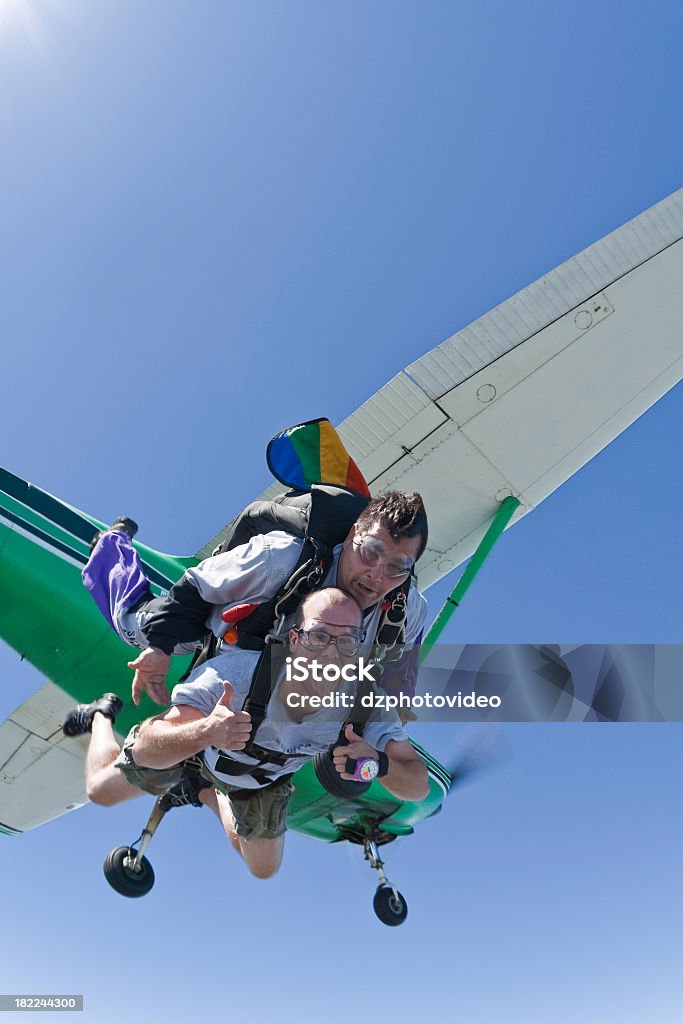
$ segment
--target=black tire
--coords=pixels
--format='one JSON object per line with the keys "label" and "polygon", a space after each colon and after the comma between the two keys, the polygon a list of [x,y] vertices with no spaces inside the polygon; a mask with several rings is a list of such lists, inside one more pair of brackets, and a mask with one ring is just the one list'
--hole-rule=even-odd
{"label": "black tire", "polygon": [[401,893],[397,892],[395,896],[393,889],[387,885],[380,885],[377,889],[373,901],[373,907],[376,914],[382,923],[389,926],[397,926],[403,923],[406,919],[408,911],[407,904]]}
{"label": "black tire", "polygon": [[131,861],[135,856],[135,851],[128,847],[117,847],[110,852],[105,859],[103,867],[105,877],[112,888],[122,895],[131,898],[141,897],[147,894],[154,885],[155,877],[151,863],[143,856],[140,863],[140,871],[134,871],[125,863],[130,857]]}
{"label": "black tire", "polygon": [[371,784],[370,782],[360,782],[342,779],[335,767],[331,750],[315,754],[313,761],[315,773],[320,784],[331,794],[342,799],[357,797],[366,792]]}

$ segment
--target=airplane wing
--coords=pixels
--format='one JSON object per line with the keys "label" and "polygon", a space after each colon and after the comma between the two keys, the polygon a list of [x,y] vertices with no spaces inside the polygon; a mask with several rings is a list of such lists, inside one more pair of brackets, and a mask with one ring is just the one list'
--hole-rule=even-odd
{"label": "airplane wing", "polygon": [[[528,513],[680,380],[683,368],[683,193],[681,189],[538,280],[401,371],[339,426],[339,434],[374,494],[390,488],[422,492],[430,519],[430,543],[420,563],[419,584],[423,590],[468,558],[478,545],[504,497],[513,493],[521,502],[511,522]],[[0,833],[17,834],[85,803],[81,770],[86,741],[62,737],[61,723],[74,698],[49,682],[0,725]],[[88,519],[81,533],[63,519],[60,502],[5,473],[6,503],[13,543],[3,546],[5,562],[21,541],[29,540],[48,555],[55,551],[78,569],[96,522]],[[100,643],[96,647],[104,668],[94,673],[80,648],[71,660],[61,657],[60,681],[79,693],[117,667]],[[151,567],[179,573],[190,560],[177,560],[145,548]],[[33,662],[55,663],[48,635]],[[205,558],[229,530],[231,523],[196,554]],[[65,633],[52,607],[48,618],[55,636]],[[274,484],[261,497],[267,499],[284,492],[283,484]],[[13,618],[7,616],[8,641],[16,641]],[[77,538],[77,557],[72,559],[73,537]]]}
{"label": "airplane wing", "polygon": [[44,823],[86,803],[83,767],[88,737],[68,738],[63,735],[61,726],[66,713],[74,707],[74,698],[49,681],[11,714],[0,727],[0,833],[15,835]]}
{"label": "airplane wing", "polygon": [[[400,372],[337,427],[343,441],[374,494],[393,488],[422,493],[429,517],[430,543],[419,564],[419,588],[425,589],[472,555],[505,496],[512,494],[522,502],[509,524],[519,520],[593,457],[683,377],[683,188],[649,209],[510,298]],[[230,530],[230,523],[196,554],[205,558]],[[265,500],[281,494],[285,488],[275,483],[260,496]]]}

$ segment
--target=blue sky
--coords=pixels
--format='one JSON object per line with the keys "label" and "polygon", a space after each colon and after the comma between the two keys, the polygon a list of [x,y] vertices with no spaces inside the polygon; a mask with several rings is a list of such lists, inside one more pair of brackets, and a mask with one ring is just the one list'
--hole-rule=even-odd
{"label": "blue sky", "polygon": [[[340,421],[402,367],[527,284],[681,186],[681,9],[668,1],[632,9],[613,2],[425,3],[183,2],[0,0],[0,273],[3,400],[0,407],[3,466],[106,521],[123,512],[138,519],[141,539],[163,550],[191,553],[268,483],[264,444],[282,426],[319,414]],[[174,1023],[215,1012],[288,1022],[321,1013],[332,1023],[360,1015],[403,1020],[459,1016],[470,1022],[675,1021],[680,1002],[681,726],[534,726],[509,726],[510,761],[454,795],[445,812],[387,852],[388,872],[409,898],[410,922],[391,932],[371,913],[372,876],[355,849],[329,848],[290,834],[282,873],[269,884],[250,880],[205,811],[170,815],[151,852],[159,882],[145,901],[124,901],[107,888],[99,865],[109,848],[136,838],[145,816],[143,801],[109,811],[91,807],[1,846],[4,931],[0,972],[2,992],[84,992],[87,1019],[108,1024],[134,1009]],[[447,632],[453,642],[681,642],[681,476],[676,453],[683,423],[683,392],[678,387],[504,538]],[[3,717],[37,686],[36,674],[2,647],[0,709]],[[462,733],[444,724],[418,737],[446,759]],[[428,592],[434,616],[448,587]],[[263,933],[280,935],[276,960]]]}

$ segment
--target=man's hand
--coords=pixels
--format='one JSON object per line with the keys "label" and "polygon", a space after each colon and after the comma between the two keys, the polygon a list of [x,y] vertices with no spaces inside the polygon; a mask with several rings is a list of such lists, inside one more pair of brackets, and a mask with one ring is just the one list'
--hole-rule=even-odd
{"label": "man's hand", "polygon": [[135,673],[132,685],[132,697],[135,705],[139,705],[142,693],[146,692],[155,703],[162,705],[170,704],[171,696],[165,684],[166,677],[171,663],[171,656],[166,654],[158,648],[150,647],[144,650],[135,660],[128,663],[128,667],[134,669]]}
{"label": "man's hand", "polygon": [[252,726],[250,715],[245,711],[232,712],[231,707],[234,694],[232,684],[228,681],[224,681],[224,693],[206,720],[206,733],[207,744],[225,750],[243,750],[249,738]]}
{"label": "man's hand", "polygon": [[345,769],[347,757],[356,760],[364,758],[370,758],[379,759],[377,751],[355,733],[352,724],[348,724],[344,730],[344,734],[349,742],[345,745],[337,746],[333,751],[333,757],[334,765],[341,778],[352,781],[357,781],[352,774],[347,773]]}

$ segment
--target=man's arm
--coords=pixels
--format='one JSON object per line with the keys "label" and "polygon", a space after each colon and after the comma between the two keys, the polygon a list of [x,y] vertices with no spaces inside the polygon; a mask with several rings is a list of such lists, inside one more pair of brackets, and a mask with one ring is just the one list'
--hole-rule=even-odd
{"label": "man's arm", "polygon": [[260,604],[272,597],[291,574],[300,554],[302,541],[278,530],[270,534],[256,536],[247,543],[206,559],[187,571],[180,581],[173,586],[163,601],[155,602],[156,606],[141,627],[149,646],[128,666],[135,670],[132,690],[134,703],[138,705],[143,690],[157,703],[166,703],[170,698],[165,682],[174,646],[178,643],[200,640],[212,629],[218,637],[225,628],[220,618],[221,608],[247,603]]}
{"label": "man's arm", "polygon": [[202,599],[193,580],[186,574],[171,589],[165,598],[154,600],[154,610],[149,613],[140,627],[149,645],[132,661],[128,662],[128,667],[133,669],[132,697],[135,705],[139,705],[142,693],[146,692],[156,704],[169,704],[170,694],[165,682],[170,667],[172,654],[176,644],[203,640],[208,631],[207,620],[213,610],[213,605]]}
{"label": "man's arm", "polygon": [[429,793],[429,779],[425,764],[408,741],[389,740],[386,746],[385,751],[389,760],[389,770],[386,776],[379,780],[383,786],[396,796],[406,800],[418,801],[426,798]]}
{"label": "man's arm", "polygon": [[201,596],[196,581],[188,572],[173,586],[165,597],[154,603],[155,607],[141,627],[150,647],[156,648],[170,656],[177,644],[202,640],[207,632],[207,620],[213,610],[213,604]]}
{"label": "man's arm", "polygon": [[[388,740],[385,749],[389,764],[387,775],[378,780],[389,792],[403,800],[418,801],[423,799],[429,794],[429,783],[426,767],[408,740]],[[349,743],[335,747],[333,754],[333,758],[336,769],[342,778],[353,781],[353,776],[344,771],[347,758],[357,759],[370,757],[378,759],[378,751],[354,732],[352,725],[347,725],[344,731]]]}
{"label": "man's arm", "polygon": [[206,716],[199,708],[188,705],[177,705],[160,715],[147,720],[141,724],[138,736],[132,750],[133,757],[138,767],[163,768],[171,767],[211,746],[227,750],[239,750],[245,747],[251,731],[251,721],[248,713],[241,711],[233,713],[230,708],[233,697],[233,686],[226,680],[223,694],[210,714]]}

